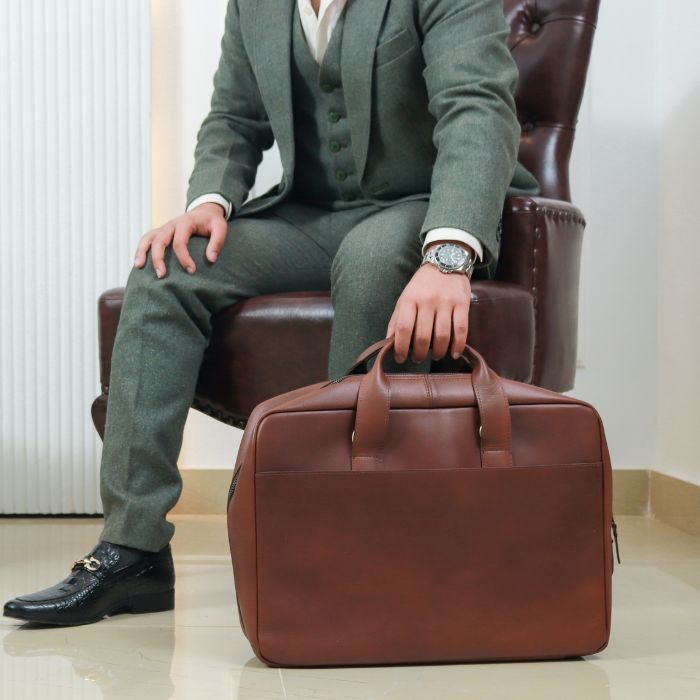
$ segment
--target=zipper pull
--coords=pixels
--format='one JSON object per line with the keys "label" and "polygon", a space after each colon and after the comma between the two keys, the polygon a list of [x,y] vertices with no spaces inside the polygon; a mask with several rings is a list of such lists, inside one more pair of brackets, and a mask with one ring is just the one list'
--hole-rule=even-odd
{"label": "zipper pull", "polygon": [[621,564],[619,549],[618,539],[617,526],[614,517],[612,517],[612,530],[616,554],[618,563]]}

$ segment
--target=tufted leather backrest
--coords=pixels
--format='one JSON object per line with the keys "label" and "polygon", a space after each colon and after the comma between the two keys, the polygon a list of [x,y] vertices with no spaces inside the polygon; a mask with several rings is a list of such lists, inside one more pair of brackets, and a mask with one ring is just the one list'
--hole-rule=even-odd
{"label": "tufted leather backrest", "polygon": [[515,95],[519,119],[522,126],[519,159],[540,181],[543,196],[571,202],[569,182],[569,162],[577,119],[583,93],[597,19],[600,0],[504,0],[504,13],[511,27],[509,45],[520,72]]}

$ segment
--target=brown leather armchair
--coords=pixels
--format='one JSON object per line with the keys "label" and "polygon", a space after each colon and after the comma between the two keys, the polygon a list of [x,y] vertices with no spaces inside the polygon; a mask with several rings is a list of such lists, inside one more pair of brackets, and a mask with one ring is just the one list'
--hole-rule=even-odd
{"label": "brown leather armchair", "polygon": [[[522,129],[519,159],[540,181],[543,197],[512,197],[505,200],[501,249],[494,280],[473,280],[468,340],[500,375],[562,392],[573,388],[576,359],[580,254],[585,221],[580,211],[570,203],[568,167],[598,13],[599,0],[504,0],[504,9],[511,28],[509,45],[521,72],[515,98]],[[202,364],[193,407],[219,420],[242,428],[254,405],[274,395],[325,379],[333,311],[328,292],[310,292],[263,295],[239,302],[214,316],[212,336]],[[124,290],[120,288],[104,291],[98,302],[101,392],[92,405],[93,422],[102,437],[104,433],[112,351]],[[452,359],[435,362],[437,371],[450,370]]]}

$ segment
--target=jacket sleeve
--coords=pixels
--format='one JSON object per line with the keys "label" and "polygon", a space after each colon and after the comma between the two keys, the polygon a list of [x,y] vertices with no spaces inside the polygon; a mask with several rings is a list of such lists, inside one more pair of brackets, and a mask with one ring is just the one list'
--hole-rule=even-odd
{"label": "jacket sleeve", "polygon": [[218,193],[232,204],[234,213],[240,208],[254,184],[257,170],[264,151],[272,147],[274,138],[241,33],[238,0],[229,0],[219,63],[215,76],[211,107],[198,132],[194,168],[189,180],[186,206],[203,194]]}
{"label": "jacket sleeve", "polygon": [[431,193],[427,213],[420,232],[421,244],[430,228],[450,226],[469,231],[483,243],[486,266],[497,258],[500,245],[499,225],[506,193],[516,167],[521,129],[513,96],[518,76],[518,70],[506,42],[509,32],[501,0],[417,0],[419,28],[422,34],[422,50],[425,63],[423,73],[429,100],[427,107],[436,120],[432,138],[438,152],[431,177]]}

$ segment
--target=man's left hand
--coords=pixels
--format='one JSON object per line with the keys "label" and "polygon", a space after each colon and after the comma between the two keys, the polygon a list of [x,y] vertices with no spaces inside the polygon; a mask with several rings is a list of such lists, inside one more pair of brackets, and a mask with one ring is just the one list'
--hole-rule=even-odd
{"label": "man's left hand", "polygon": [[449,351],[455,360],[463,353],[467,341],[469,308],[471,297],[471,286],[469,276],[461,273],[444,273],[429,263],[420,266],[399,297],[387,328],[386,338],[394,334],[394,355],[397,362],[402,363],[407,359],[411,342],[413,347],[412,360],[417,363],[423,361],[431,349],[433,359],[439,360]]}

